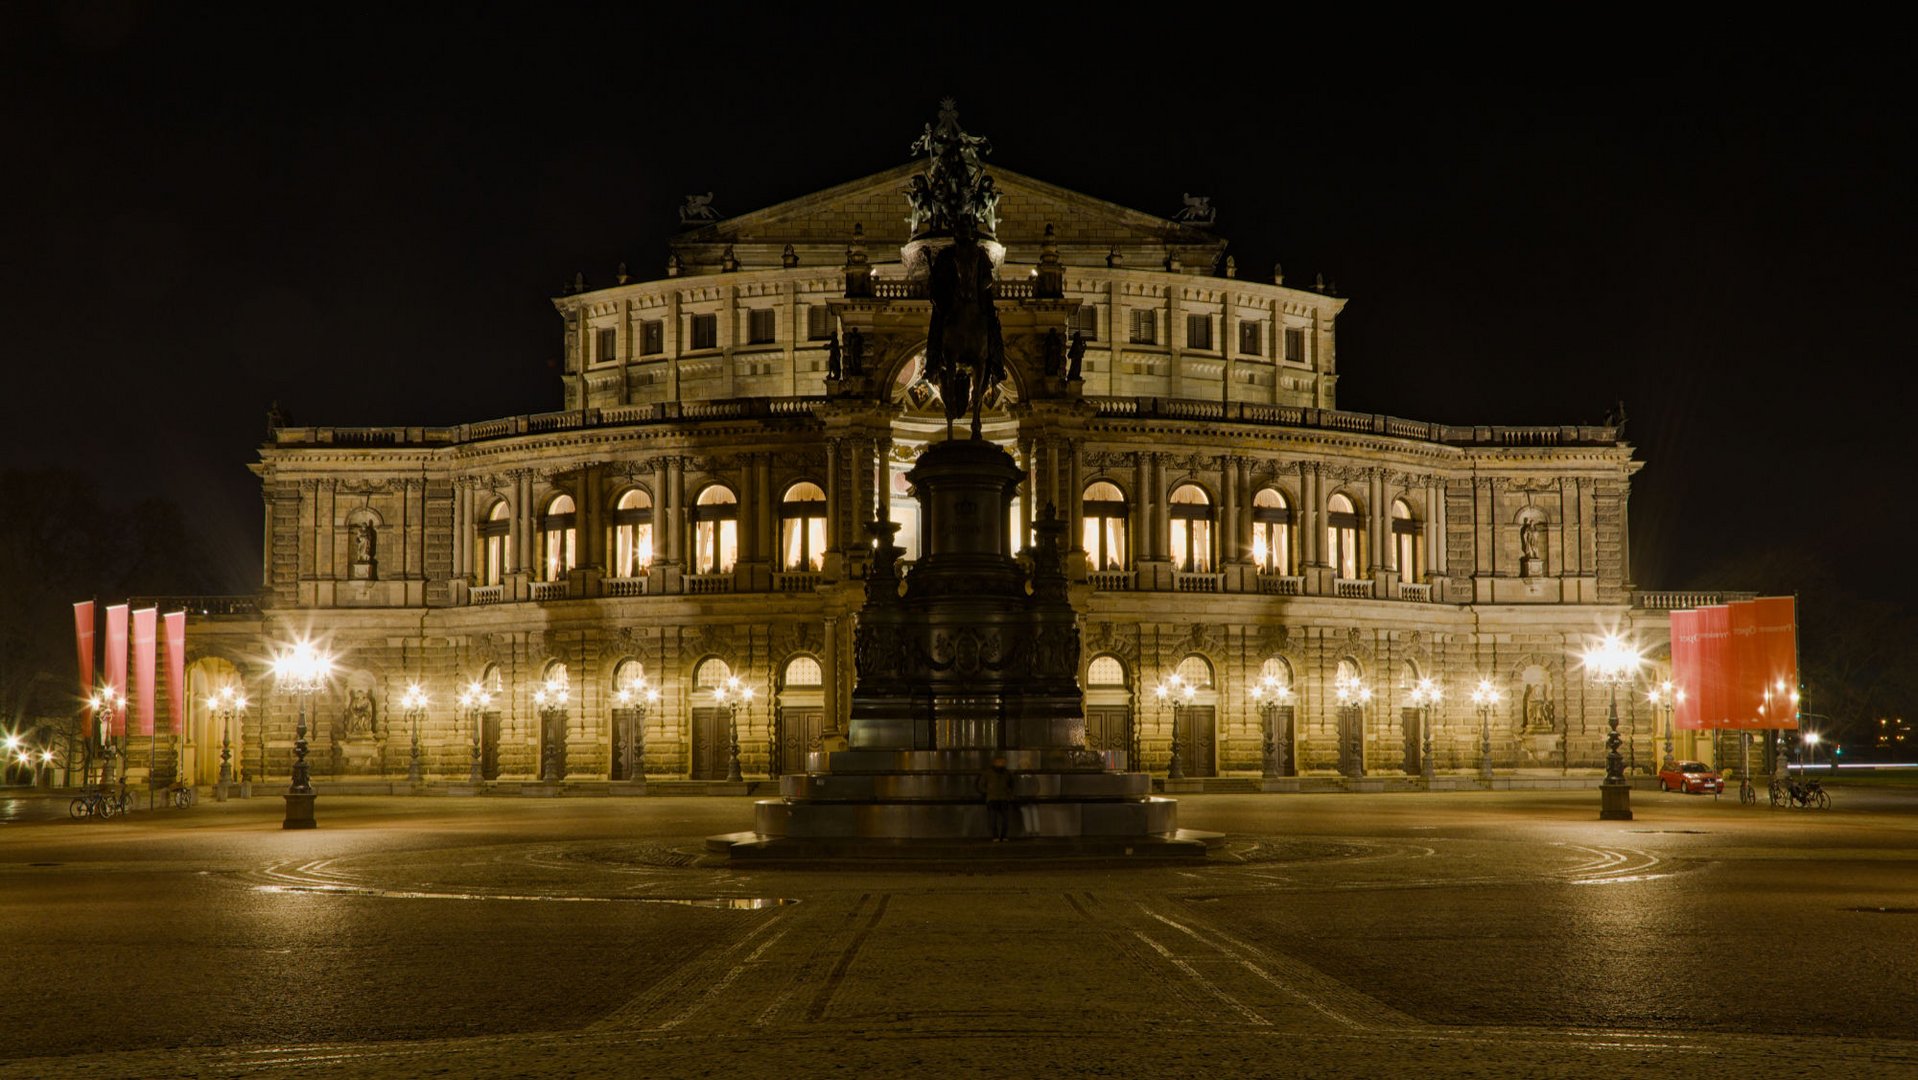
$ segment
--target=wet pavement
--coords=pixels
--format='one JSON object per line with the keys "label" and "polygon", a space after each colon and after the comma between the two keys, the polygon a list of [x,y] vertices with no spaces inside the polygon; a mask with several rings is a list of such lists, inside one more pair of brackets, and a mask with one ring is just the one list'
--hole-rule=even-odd
{"label": "wet pavement", "polygon": [[1595,792],[1182,797],[1181,825],[1229,834],[1203,865],[953,864],[899,868],[729,867],[701,842],[751,820],[746,799],[427,799],[323,797],[314,832],[282,832],[276,797],[142,813],[105,822],[0,818],[0,1077],[887,1074],[922,1068],[943,1075],[1380,1075],[1646,1075],[1753,1067],[1771,1075],[1918,1076],[1918,791],[1840,789],[1829,812],[1739,807],[1735,801],[1637,792],[1634,822],[1597,822]]}

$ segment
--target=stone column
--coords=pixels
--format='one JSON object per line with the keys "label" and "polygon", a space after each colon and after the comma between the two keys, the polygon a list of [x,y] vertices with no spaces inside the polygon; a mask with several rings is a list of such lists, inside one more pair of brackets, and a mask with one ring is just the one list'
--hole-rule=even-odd
{"label": "stone column", "polygon": [[890,499],[891,493],[890,477],[891,473],[890,465],[892,450],[892,441],[889,436],[881,436],[875,442],[874,489],[874,520],[891,521]]}
{"label": "stone column", "polygon": [[755,527],[758,538],[755,542],[755,553],[764,550],[764,546],[770,544],[776,559],[778,552],[777,523],[774,508],[776,493],[772,489],[771,465],[773,456],[769,453],[753,454],[751,460],[756,496]]}
{"label": "stone column", "polygon": [[684,500],[685,496],[684,459],[677,457],[667,458],[669,501],[669,508],[666,514],[666,539],[669,563],[682,564],[685,558],[683,549],[685,542]]}
{"label": "stone column", "polygon": [[1150,473],[1147,453],[1142,451],[1133,455],[1134,474],[1131,511],[1129,518],[1132,535],[1130,539],[1130,559],[1136,567],[1137,561],[1151,558],[1151,536],[1152,532],[1150,511],[1151,501],[1147,496]]}
{"label": "stone column", "polygon": [[829,551],[838,551],[843,545],[841,518],[843,509],[840,502],[839,485],[838,451],[841,439],[832,438],[825,441],[825,488],[827,503],[827,546]]}
{"label": "stone column", "polygon": [[1219,526],[1221,533],[1218,539],[1219,558],[1221,564],[1235,564],[1240,561],[1241,533],[1238,513],[1239,501],[1237,489],[1238,459],[1225,454],[1221,459],[1220,479],[1221,507]]}
{"label": "stone column", "polygon": [[1068,517],[1070,532],[1068,539],[1071,549],[1083,550],[1083,495],[1084,487],[1083,440],[1074,439],[1069,442],[1069,452],[1064,511]]}
{"label": "stone column", "polygon": [[1161,560],[1168,558],[1169,540],[1169,518],[1166,510],[1167,494],[1163,489],[1163,454],[1154,452],[1150,456],[1150,469],[1147,495],[1151,506],[1151,545],[1154,559]]}

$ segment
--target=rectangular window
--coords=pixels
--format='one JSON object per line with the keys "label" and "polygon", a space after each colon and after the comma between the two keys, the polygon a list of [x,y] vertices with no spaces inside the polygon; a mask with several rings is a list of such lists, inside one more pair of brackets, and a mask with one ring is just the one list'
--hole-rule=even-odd
{"label": "rectangular window", "polygon": [[831,308],[823,304],[817,304],[808,308],[807,324],[809,340],[820,341],[829,339],[833,334],[835,327],[834,313]]}
{"label": "rectangular window", "polygon": [[1136,309],[1131,312],[1131,330],[1130,341],[1134,344],[1145,344],[1149,345],[1157,343],[1157,311],[1150,309]]}
{"label": "rectangular window", "polygon": [[1205,314],[1192,314],[1187,316],[1187,348],[1193,350],[1208,351],[1212,350],[1212,321],[1210,316]]}
{"label": "rectangular window", "polygon": [[1071,315],[1071,330],[1078,332],[1085,341],[1098,341],[1098,313],[1096,304],[1085,302]]}
{"label": "rectangular window", "polygon": [[1241,320],[1239,324],[1239,351],[1242,355],[1263,356],[1263,344],[1262,323],[1250,320]]}
{"label": "rectangular window", "polygon": [[595,361],[599,363],[609,363],[617,360],[617,330],[613,328],[604,328],[597,331],[596,340]]}
{"label": "rectangular window", "polygon": [[690,348],[696,350],[717,348],[717,314],[695,314],[690,317]]}
{"label": "rectangular window", "polygon": [[1289,328],[1284,331],[1284,358],[1287,363],[1305,363],[1305,333],[1303,329]]}
{"label": "rectangular window", "polygon": [[773,342],[775,335],[775,312],[771,309],[751,309],[748,313],[748,344],[764,344]]}
{"label": "rectangular window", "polygon": [[656,355],[664,352],[663,320],[645,320],[640,323],[641,355]]}

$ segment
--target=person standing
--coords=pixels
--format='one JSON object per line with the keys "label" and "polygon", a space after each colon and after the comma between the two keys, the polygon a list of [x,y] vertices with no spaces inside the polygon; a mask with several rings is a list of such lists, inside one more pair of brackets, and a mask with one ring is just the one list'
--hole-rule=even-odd
{"label": "person standing", "polygon": [[1011,777],[1007,770],[1005,757],[996,757],[991,760],[990,766],[982,771],[977,785],[986,802],[993,842],[1007,841],[1010,825],[1012,790]]}

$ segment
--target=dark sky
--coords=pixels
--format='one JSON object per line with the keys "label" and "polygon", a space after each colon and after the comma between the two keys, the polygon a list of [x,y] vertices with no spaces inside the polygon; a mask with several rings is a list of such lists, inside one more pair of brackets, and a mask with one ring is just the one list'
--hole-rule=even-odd
{"label": "dark sky", "polygon": [[276,398],[302,424],[450,423],[554,408],[559,324],[547,300],[577,269],[604,283],[621,260],[654,277],[682,193],[715,190],[720,207],[738,213],[895,165],[946,93],[1006,167],[1147,211],[1171,214],[1183,192],[1211,194],[1246,277],[1282,260],[1295,283],[1322,271],[1352,301],[1340,323],[1343,407],[1466,424],[1595,422],[1623,398],[1644,469],[1634,493],[1634,573],[1641,587],[1708,585],[1717,566],[1783,541],[1808,546],[1857,586],[1918,599],[1918,577],[1904,571],[1918,515],[1901,483],[1912,404],[1906,313],[1914,293],[1913,148],[1908,89],[1896,67],[1801,39],[1756,42],[1622,26],[1617,37],[1554,38],[1550,53],[1511,47],[1536,26],[1413,25],[1388,43],[1373,26],[1281,20],[1126,23],[1116,7],[1042,18],[996,6],[1004,26],[820,5],[777,18],[730,6],[389,14],[365,18],[128,4],[0,5],[0,326],[7,467],[67,462],[101,477],[115,496],[172,495],[200,519],[239,589],[257,585],[260,502],[246,466]]}

